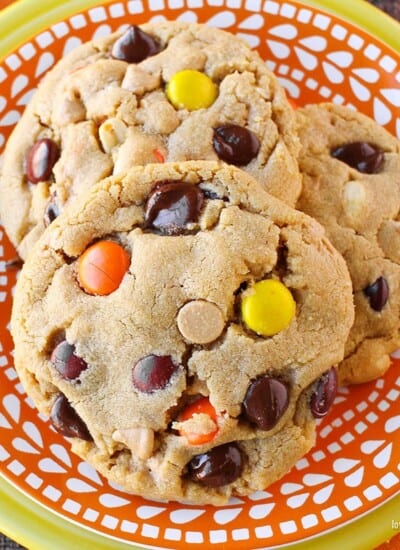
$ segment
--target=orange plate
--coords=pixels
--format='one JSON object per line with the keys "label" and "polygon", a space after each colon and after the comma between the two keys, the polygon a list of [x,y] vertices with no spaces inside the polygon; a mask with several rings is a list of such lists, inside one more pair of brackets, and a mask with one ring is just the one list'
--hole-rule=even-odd
{"label": "orange plate", "polygon": [[[103,479],[90,467],[71,454],[68,443],[51,429],[47,421],[38,414],[25,394],[13,367],[11,338],[8,329],[15,272],[6,271],[4,261],[13,258],[15,253],[0,228],[0,299],[1,303],[0,350],[0,474],[28,495],[64,518],[118,540],[161,548],[185,549],[189,543],[208,548],[250,549],[283,545],[323,534],[369,512],[399,492],[400,420],[398,400],[400,393],[400,361],[396,359],[387,376],[375,382],[339,392],[333,412],[321,423],[317,447],[298,463],[291,473],[264,492],[259,492],[248,498],[232,499],[228,505],[218,508],[154,502],[128,495]],[[393,133],[400,132],[398,97],[400,93],[399,55],[382,42],[344,20],[315,7],[292,1],[247,0],[243,3],[235,0],[188,0],[171,0],[168,7],[160,0],[115,1],[68,18],[28,41],[0,64],[0,151],[31,96],[31,91],[54,62],[81,42],[113,31],[132,21],[138,24],[153,19],[165,18],[204,22],[239,34],[257,48],[269,67],[274,70],[297,105],[325,100],[348,104],[373,117]]]}

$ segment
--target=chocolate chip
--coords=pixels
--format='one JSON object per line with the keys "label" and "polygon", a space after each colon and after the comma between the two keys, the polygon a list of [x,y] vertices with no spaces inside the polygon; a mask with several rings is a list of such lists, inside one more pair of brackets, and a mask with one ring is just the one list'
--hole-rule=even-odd
{"label": "chocolate chip", "polygon": [[197,186],[179,182],[165,182],[156,186],[150,194],[147,202],[145,214],[145,228],[157,229],[161,234],[168,235],[175,235],[182,234],[187,232],[187,224],[198,221],[204,198],[202,191]]}
{"label": "chocolate chip", "polygon": [[224,124],[214,129],[213,138],[213,146],[215,151],[220,159],[228,163],[238,166],[243,166],[248,164],[258,153],[260,145],[258,138],[252,131],[238,125],[230,124]]}
{"label": "chocolate chip", "polygon": [[208,487],[219,487],[233,482],[241,475],[243,467],[243,456],[237,444],[233,442],[218,446],[205,453],[196,456],[192,458],[188,465],[189,474],[192,480]]}
{"label": "chocolate chip", "polygon": [[51,412],[50,419],[54,428],[60,433],[68,437],[76,437],[88,441],[93,441],[93,440],[85,424],[75,410],[70,404],[64,394],[59,394],[54,403]]}
{"label": "chocolate chip", "polygon": [[132,378],[135,388],[144,393],[151,393],[157,390],[165,388],[168,384],[173,374],[177,371],[179,367],[173,363],[172,358],[168,356],[149,355],[139,360],[134,366],[132,373]]}
{"label": "chocolate chip", "polygon": [[45,227],[49,226],[59,215],[60,213],[59,208],[56,202],[55,203],[55,198],[52,198],[48,203],[45,210],[43,218],[44,223]]}
{"label": "chocolate chip", "polygon": [[71,380],[77,379],[83,371],[87,369],[87,363],[82,358],[75,354],[75,346],[70,344],[65,340],[57,345],[53,351],[51,357],[51,361],[55,368],[64,379]]}
{"label": "chocolate chip", "polygon": [[7,260],[5,264],[6,270],[18,270],[22,268],[24,264],[24,261],[18,256],[15,257],[9,260]]}
{"label": "chocolate chip", "polygon": [[143,31],[138,26],[132,25],[125,32],[114,44],[112,50],[112,57],[131,63],[138,63],[149,57],[158,53],[160,49],[159,45],[153,37]]}
{"label": "chocolate chip", "polygon": [[25,174],[31,183],[37,183],[41,181],[47,181],[50,177],[53,167],[59,156],[59,151],[58,147],[54,141],[48,138],[44,138],[37,141],[32,147],[29,152],[27,161]]}
{"label": "chocolate chip", "polygon": [[386,279],[381,276],[375,282],[364,289],[364,294],[368,297],[371,308],[376,311],[380,312],[386,304],[388,300],[389,296],[389,286]]}
{"label": "chocolate chip", "polygon": [[312,414],[316,418],[322,418],[327,414],[336,396],[338,383],[338,378],[336,369],[333,367],[322,375],[316,383],[315,389],[311,396],[310,405]]}
{"label": "chocolate chip", "polygon": [[383,152],[378,147],[373,144],[365,142],[352,142],[343,145],[331,150],[331,155],[341,161],[363,173],[371,174],[380,172],[383,164],[384,156]]}
{"label": "chocolate chip", "polygon": [[244,414],[249,421],[255,424],[260,430],[270,430],[276,425],[288,407],[289,401],[289,393],[286,384],[275,378],[265,376],[254,381],[248,388],[243,404]]}

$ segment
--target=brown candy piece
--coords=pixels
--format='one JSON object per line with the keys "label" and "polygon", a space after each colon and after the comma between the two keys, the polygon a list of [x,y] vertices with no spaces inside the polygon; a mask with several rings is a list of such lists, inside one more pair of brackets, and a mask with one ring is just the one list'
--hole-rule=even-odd
{"label": "brown candy piece", "polygon": [[383,164],[384,156],[383,152],[375,145],[367,142],[351,142],[338,147],[331,151],[332,156],[343,162],[362,173],[371,174],[380,172]]}
{"label": "brown candy piece", "polygon": [[176,235],[186,233],[188,224],[198,221],[204,198],[202,191],[196,186],[181,182],[165,182],[156,186],[150,194],[146,205],[145,218],[145,228],[158,230],[162,235]]}
{"label": "brown candy piece", "polygon": [[327,414],[336,396],[338,384],[338,378],[336,368],[332,367],[330,370],[323,374],[317,382],[315,389],[311,396],[310,404],[311,412],[315,418],[322,418]]}
{"label": "brown candy piece", "polygon": [[389,286],[386,279],[381,276],[373,283],[364,289],[364,294],[368,297],[371,308],[375,311],[379,312],[383,309],[387,302],[389,298]]}
{"label": "brown candy piece", "polygon": [[220,487],[233,482],[241,475],[243,467],[243,457],[238,445],[234,442],[215,447],[205,453],[196,456],[192,458],[188,465],[189,474],[192,480],[208,487]]}
{"label": "brown candy piece", "polygon": [[246,165],[258,154],[260,143],[256,135],[251,131],[241,126],[233,124],[224,124],[214,129],[213,138],[213,147],[219,158],[228,163],[238,166],[242,166]]}
{"label": "brown candy piece", "polygon": [[132,373],[132,379],[134,387],[143,393],[150,393],[165,388],[168,384],[173,374],[177,371],[179,367],[173,363],[172,358],[168,356],[149,355],[139,360],[134,366]]}
{"label": "brown candy piece", "polygon": [[27,160],[25,174],[31,183],[37,183],[41,181],[47,181],[50,177],[53,167],[59,156],[59,151],[58,147],[54,141],[48,138],[44,138],[37,141],[32,147],[29,152]]}
{"label": "brown candy piece", "polygon": [[48,226],[59,216],[60,212],[59,208],[55,200],[55,198],[52,198],[48,203],[45,210],[43,218],[43,221],[46,228]]}
{"label": "brown candy piece", "polygon": [[112,50],[112,57],[131,63],[138,63],[149,57],[158,53],[160,48],[159,45],[153,37],[141,30],[138,26],[132,25],[125,32],[114,44]]}
{"label": "brown candy piece", "polygon": [[75,354],[75,346],[70,344],[65,340],[57,345],[54,349],[51,356],[51,361],[55,368],[64,379],[69,380],[74,380],[78,378],[83,371],[87,369],[87,363],[82,358]]}
{"label": "brown candy piece", "polygon": [[51,412],[50,419],[54,428],[60,433],[68,437],[76,437],[88,441],[92,441],[93,439],[88,430],[86,425],[68,401],[64,394],[59,394],[54,403]]}
{"label": "brown candy piece", "polygon": [[264,376],[252,382],[247,391],[243,404],[244,414],[249,421],[255,424],[259,429],[267,431],[273,428],[278,422],[288,407],[289,401],[289,392],[286,384],[279,380],[268,376]]}

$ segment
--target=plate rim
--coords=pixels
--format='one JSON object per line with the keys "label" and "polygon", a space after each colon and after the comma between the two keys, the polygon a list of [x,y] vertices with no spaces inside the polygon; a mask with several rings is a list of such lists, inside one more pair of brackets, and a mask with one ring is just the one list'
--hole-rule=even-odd
{"label": "plate rim", "polygon": [[[56,547],[62,550],[69,550],[72,542],[79,543],[80,550],[92,550],[95,542],[97,550],[139,550],[145,548],[161,548],[123,542],[89,529],[59,515],[23,492],[0,474],[0,531],[32,550],[52,550]],[[65,3],[60,0],[47,0],[45,7],[36,0],[20,0],[0,11],[0,23],[3,28],[13,29],[12,32],[0,39],[0,61],[34,36],[58,21],[67,18],[80,11],[111,3],[116,0],[69,0]],[[399,492],[379,506],[360,517],[330,531],[294,544],[281,545],[276,548],[303,550],[332,550],[342,543],[346,545],[350,532],[354,543],[353,550],[365,549],[365,542],[374,547],[396,534],[396,530],[392,527],[389,516],[396,520],[400,506],[400,489]],[[342,0],[294,0],[301,3],[327,11],[363,29],[400,54],[400,23],[364,0],[355,0],[345,5]],[[371,534],[371,523],[375,525]],[[46,533],[46,541],[42,538]]]}

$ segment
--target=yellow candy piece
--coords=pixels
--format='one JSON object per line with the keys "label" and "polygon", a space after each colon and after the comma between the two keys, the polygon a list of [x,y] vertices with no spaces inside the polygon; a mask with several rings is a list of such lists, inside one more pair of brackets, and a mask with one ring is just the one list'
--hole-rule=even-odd
{"label": "yellow candy piece", "polygon": [[187,109],[190,111],[209,107],[215,100],[217,96],[217,87],[209,77],[205,74],[196,70],[191,70],[187,69],[175,73],[167,85],[166,94],[169,100],[176,108]]}
{"label": "yellow candy piece", "polygon": [[241,309],[243,319],[248,328],[261,335],[266,336],[271,336],[283,330],[289,325],[295,314],[296,304],[290,291],[280,281],[272,279],[266,279],[255,284],[252,288],[252,292],[242,298]]}

